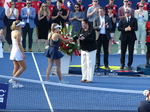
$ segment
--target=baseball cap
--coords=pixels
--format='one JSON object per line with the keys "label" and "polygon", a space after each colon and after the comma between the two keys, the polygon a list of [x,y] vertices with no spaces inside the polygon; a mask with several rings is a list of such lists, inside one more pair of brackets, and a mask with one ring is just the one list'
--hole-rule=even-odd
{"label": "baseball cap", "polygon": [[144,90],[143,93],[143,95],[147,97],[150,92],[149,90]]}

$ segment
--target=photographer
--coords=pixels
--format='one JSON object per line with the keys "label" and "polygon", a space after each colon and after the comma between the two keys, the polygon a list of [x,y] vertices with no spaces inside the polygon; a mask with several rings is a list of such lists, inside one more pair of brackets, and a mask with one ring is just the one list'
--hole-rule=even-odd
{"label": "photographer", "polygon": [[90,24],[88,20],[87,19],[83,19],[85,20],[82,20],[82,27],[78,33],[78,36],[73,37],[73,40],[75,40],[79,39],[80,42],[81,56],[82,77],[81,82],[91,83],[93,81],[93,77],[95,64],[96,51],[97,47],[96,46],[96,42],[95,31],[92,29],[90,29]]}

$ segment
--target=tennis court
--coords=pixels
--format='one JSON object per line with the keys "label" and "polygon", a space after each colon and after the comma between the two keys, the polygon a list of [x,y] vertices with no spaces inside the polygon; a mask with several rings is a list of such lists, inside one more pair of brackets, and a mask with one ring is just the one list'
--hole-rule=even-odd
{"label": "tennis court", "polygon": [[[133,112],[137,112],[137,107],[140,101],[146,99],[142,94],[143,90],[150,88],[149,83],[150,77],[148,76],[137,77],[115,76],[94,76],[93,83],[80,83],[81,75],[71,74],[63,75],[63,79],[64,79],[70,82],[69,84],[60,84],[56,75],[50,75],[50,82],[45,82],[46,75],[45,71],[47,67],[47,58],[43,56],[43,53],[26,53],[26,57],[27,67],[26,71],[18,78],[19,82],[24,85],[24,88],[13,89],[9,83],[9,88],[7,101],[7,105],[6,109],[0,109],[0,112],[78,112]],[[13,68],[12,61],[9,60],[9,53],[4,53],[4,58],[0,59],[0,83],[8,83],[8,80],[12,78],[11,76]],[[119,55],[110,55],[109,59],[110,61],[110,66],[120,66],[119,59]],[[133,65],[135,68],[138,64],[145,63],[145,56],[141,55],[137,55],[133,57],[135,61]],[[72,60],[70,65],[80,65],[80,57],[72,56]]]}

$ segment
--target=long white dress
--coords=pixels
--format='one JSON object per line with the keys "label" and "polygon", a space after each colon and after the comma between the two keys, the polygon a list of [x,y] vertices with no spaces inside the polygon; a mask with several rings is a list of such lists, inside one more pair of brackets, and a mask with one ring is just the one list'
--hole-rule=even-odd
{"label": "long white dress", "polygon": [[[19,61],[24,60],[22,56],[21,50],[20,52],[17,42],[17,40],[13,37],[11,37],[12,41],[12,49],[10,55],[10,60],[14,60]],[[20,37],[20,43],[22,46],[22,37]]]}

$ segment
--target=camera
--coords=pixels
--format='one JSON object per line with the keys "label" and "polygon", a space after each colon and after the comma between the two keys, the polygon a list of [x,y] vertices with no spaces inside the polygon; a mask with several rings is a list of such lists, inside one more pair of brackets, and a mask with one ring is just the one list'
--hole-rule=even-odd
{"label": "camera", "polygon": [[83,34],[79,34],[79,38],[83,37]]}

